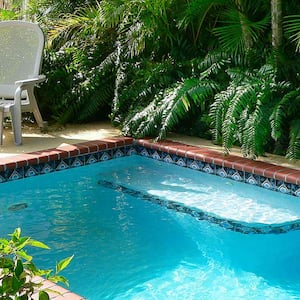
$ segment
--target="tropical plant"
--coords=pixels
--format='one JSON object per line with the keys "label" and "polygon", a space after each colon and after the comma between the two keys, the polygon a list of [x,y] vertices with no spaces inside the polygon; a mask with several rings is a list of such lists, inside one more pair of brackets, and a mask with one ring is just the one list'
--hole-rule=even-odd
{"label": "tropical plant", "polygon": [[[284,97],[279,101],[274,110],[271,116],[272,137],[273,137],[275,141],[278,141],[284,144],[286,150],[286,157],[290,159],[296,158],[300,158],[300,119],[299,115],[300,107],[300,89],[298,88],[284,95]],[[289,133],[289,135],[286,134]]]}
{"label": "tropical plant", "polygon": [[243,71],[239,69],[228,69],[227,72],[231,79],[227,89],[215,95],[215,100],[211,107],[210,114],[212,119],[213,133],[213,138],[215,142],[223,145],[225,151],[228,153],[233,145],[237,142],[241,147],[244,155],[253,158],[264,153],[267,145],[270,141],[271,135],[271,124],[269,120],[274,107],[278,101],[279,94],[284,94],[289,89],[289,84],[276,81],[276,70],[270,65],[266,65],[258,69],[251,72],[249,70]]}
{"label": "tropical plant", "polygon": [[[246,0],[104,0],[100,1],[92,0],[30,0],[28,5],[30,18],[37,20],[48,34],[49,40],[44,67],[49,82],[38,90],[43,112],[60,122],[83,122],[110,114],[111,120],[128,134],[139,136],[151,134],[159,138],[164,137],[168,130],[176,129],[186,119],[205,120],[207,126],[212,116],[214,140],[224,145],[227,152],[235,142],[242,146],[244,154],[253,157],[267,150],[272,152],[279,145],[289,145],[290,141],[284,141],[283,135],[276,138],[271,132],[269,117],[284,95],[299,86],[300,62],[295,52],[299,50],[299,21],[300,5],[297,1],[265,0],[252,1]],[[209,62],[216,52],[220,59]],[[294,130],[290,140],[297,140]],[[242,113],[238,118],[228,115]],[[286,88],[284,82],[290,82],[290,87]],[[289,124],[283,128],[297,128]],[[254,126],[258,123],[262,125],[261,129]],[[229,108],[233,100],[236,106]],[[211,105],[210,117],[207,111]]]}
{"label": "tropical plant", "polygon": [[45,300],[50,299],[48,292],[53,291],[50,289],[43,289],[42,283],[36,280],[36,276],[42,276],[54,282],[60,282],[68,285],[67,279],[58,274],[67,267],[72,260],[73,256],[64,259],[57,263],[55,271],[38,269],[32,261],[32,257],[27,252],[25,248],[29,246],[45,249],[49,249],[49,247],[43,243],[26,236],[21,236],[21,228],[16,228],[13,233],[9,235],[11,239],[0,238],[0,300],[25,300],[32,299],[33,294],[38,292],[38,300]]}

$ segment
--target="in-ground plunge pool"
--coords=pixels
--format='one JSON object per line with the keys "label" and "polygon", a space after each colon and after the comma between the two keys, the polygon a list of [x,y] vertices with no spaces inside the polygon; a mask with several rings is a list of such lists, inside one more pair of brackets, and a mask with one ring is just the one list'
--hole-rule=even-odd
{"label": "in-ground plunge pool", "polygon": [[300,232],[299,228],[300,206],[298,198],[270,191],[216,176],[138,156],[129,156],[82,167],[2,184],[0,190],[0,236],[4,236],[21,226],[23,234],[42,241],[50,246],[52,250],[29,249],[36,263],[40,268],[53,268],[56,261],[74,254],[74,258],[64,274],[69,279],[71,290],[90,300],[111,299],[300,299]]}

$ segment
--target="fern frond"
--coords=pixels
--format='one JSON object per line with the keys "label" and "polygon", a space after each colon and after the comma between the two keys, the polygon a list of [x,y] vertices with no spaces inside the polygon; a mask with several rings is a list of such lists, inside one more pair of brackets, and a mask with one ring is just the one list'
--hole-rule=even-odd
{"label": "fern frond", "polygon": [[291,122],[290,135],[290,140],[289,145],[287,151],[286,157],[289,159],[300,159],[300,118],[299,118],[297,119],[296,119]]}
{"label": "fern frond", "polygon": [[264,153],[265,145],[267,143],[270,133],[270,123],[268,119],[270,112],[270,107],[258,99],[254,111],[248,116],[244,127],[242,131],[242,152],[244,156],[248,156],[252,158],[256,158],[259,154],[260,155]]}
{"label": "fern frond", "polygon": [[239,85],[235,90],[235,93],[232,99],[229,107],[225,115],[224,121],[222,125],[223,145],[224,149],[229,152],[234,143],[237,138],[236,134],[238,129],[237,120],[241,117],[242,113],[247,106],[251,106],[255,100],[256,92],[252,85]]}
{"label": "fern frond", "polygon": [[300,89],[294,90],[284,95],[280,102],[275,107],[270,119],[272,131],[271,132],[272,138],[276,141],[284,134],[290,120],[295,118],[300,110]]}
{"label": "fern frond", "polygon": [[231,101],[234,96],[235,92],[234,88],[229,89],[229,88],[216,94],[214,98],[214,102],[212,103],[210,107],[209,116],[211,117],[212,135],[213,141],[218,144],[222,144],[222,125],[225,118],[225,115],[229,107]]}
{"label": "fern frond", "polygon": [[210,82],[206,81],[202,83],[199,79],[193,78],[189,78],[177,84],[173,87],[156,96],[155,98],[148,106],[138,113],[132,118],[126,121],[123,128],[124,134],[131,134],[135,136],[157,135],[157,139],[161,139],[165,137],[168,131],[172,129],[185,115],[190,109],[192,103],[199,105],[213,96],[217,87],[214,82]]}

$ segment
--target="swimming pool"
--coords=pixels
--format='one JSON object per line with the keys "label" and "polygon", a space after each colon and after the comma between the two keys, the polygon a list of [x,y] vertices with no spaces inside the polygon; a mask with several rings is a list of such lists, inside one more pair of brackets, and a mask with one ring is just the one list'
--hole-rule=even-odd
{"label": "swimming pool", "polygon": [[[227,221],[242,223],[244,229],[283,227],[298,223],[299,215],[298,198],[262,189],[211,175],[137,156],[131,156],[108,161],[102,163],[7,183],[1,185],[0,198],[6,200],[0,203],[1,237],[18,226],[22,227],[23,233],[45,242],[51,247],[50,253],[40,250],[33,253],[38,265],[42,267],[52,267],[54,262],[64,257],[75,254],[74,260],[65,274],[69,278],[72,290],[91,300],[102,299],[300,299],[300,255],[299,250],[300,230],[288,230],[284,233],[263,233],[250,230],[249,234],[242,233],[229,226]],[[21,203],[26,203],[22,209],[13,211],[8,208]],[[203,220],[198,220],[202,212],[208,217]],[[16,196],[15,190],[24,191]],[[249,215],[255,208],[257,213]],[[192,210],[183,210],[190,206]]]}

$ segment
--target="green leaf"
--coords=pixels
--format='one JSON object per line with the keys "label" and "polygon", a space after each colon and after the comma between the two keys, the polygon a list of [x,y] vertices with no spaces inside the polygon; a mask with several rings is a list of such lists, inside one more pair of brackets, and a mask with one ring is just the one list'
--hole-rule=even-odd
{"label": "green leaf", "polygon": [[41,242],[36,240],[30,239],[29,243],[27,243],[31,246],[38,247],[38,248],[47,249],[47,250],[51,248],[45,244]]}
{"label": "green leaf", "polygon": [[15,270],[15,275],[18,279],[22,273],[23,273],[24,269],[22,261],[19,259],[18,258]]}
{"label": "green leaf", "polygon": [[50,299],[48,293],[44,291],[40,291],[39,294],[39,300],[49,300]]}
{"label": "green leaf", "polygon": [[3,289],[6,293],[10,293],[12,289],[13,278],[11,277],[7,277],[3,279],[2,282],[2,287]]}
{"label": "green leaf", "polygon": [[71,256],[66,258],[62,260],[56,264],[56,273],[58,273],[63,270],[68,266],[72,259],[73,259],[74,255]]}
{"label": "green leaf", "polygon": [[9,245],[9,241],[6,239],[0,238],[0,244],[2,244],[6,246]]}
{"label": "green leaf", "polygon": [[12,269],[14,268],[14,264],[13,260],[7,257],[2,257],[4,258],[0,258],[0,268],[5,268]]}
{"label": "green leaf", "polygon": [[31,261],[32,260],[32,256],[28,255],[25,251],[21,250],[22,251],[17,251],[17,255],[23,258],[28,261]]}
{"label": "green leaf", "polygon": [[67,287],[69,287],[69,283],[67,279],[65,277],[61,276],[52,276],[48,278],[50,280],[55,283],[62,282],[60,283],[64,283]]}
{"label": "green leaf", "polygon": [[13,289],[14,293],[17,293],[20,289],[22,286],[22,281],[21,281],[16,277],[14,275],[12,282],[12,291]]}
{"label": "green leaf", "polygon": [[28,245],[28,241],[31,239],[28,237],[22,237],[16,240],[14,240],[15,245],[14,245],[17,250],[21,250],[26,246]]}

